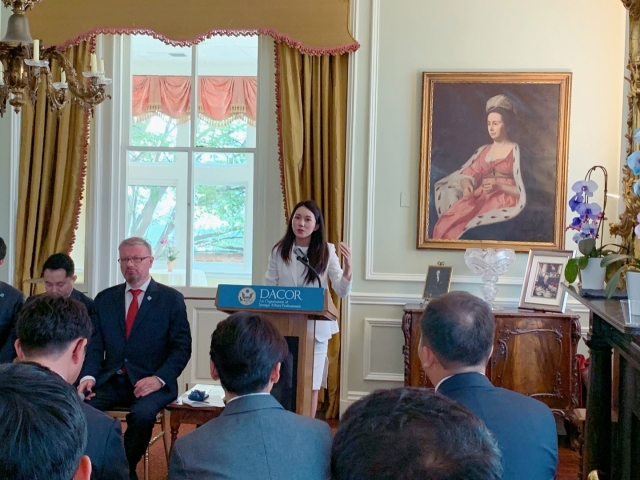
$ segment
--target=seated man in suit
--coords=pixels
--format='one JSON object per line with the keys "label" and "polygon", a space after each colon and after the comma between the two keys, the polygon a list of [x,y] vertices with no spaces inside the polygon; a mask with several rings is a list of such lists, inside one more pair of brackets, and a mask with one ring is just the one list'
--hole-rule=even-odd
{"label": "seated man in suit", "polygon": [[494,387],[484,374],[486,366],[492,352],[495,327],[495,321],[490,306],[482,300],[468,293],[459,291],[449,293],[428,303],[421,321],[421,339],[419,354],[424,371],[436,387],[436,391],[464,405],[483,421],[496,438],[502,454],[505,480],[526,478],[530,480],[548,480],[554,478],[558,461],[557,438],[554,418],[549,408],[540,401],[506,389]]}
{"label": "seated man in suit", "polygon": [[57,294],[65,297],[69,297],[79,301],[85,305],[90,316],[93,314],[93,300],[88,297],[74,288],[74,284],[77,278],[75,274],[75,266],[73,261],[69,255],[62,253],[57,253],[50,256],[45,262],[42,269],[42,276],[44,280],[46,292],[50,294]]}
{"label": "seated man in suit", "polygon": [[0,466],[0,478],[15,480],[89,480],[91,472],[91,464],[88,457],[83,454],[86,443],[87,428],[85,419],[75,390],[56,375],[41,366],[31,364],[13,363],[0,366],[0,419]]}
{"label": "seated man in suit", "polygon": [[[74,288],[74,283],[77,278],[74,273],[75,269],[74,263],[69,255],[61,253],[57,253],[50,256],[43,265],[42,274],[44,281],[46,293],[60,295],[64,297],[69,297],[79,301],[86,307],[89,316],[93,315],[93,301],[88,297]],[[15,330],[12,330],[9,340],[12,346],[16,341]],[[28,298],[27,303],[39,296],[35,295]],[[16,355],[12,347],[11,357],[14,358]]]}
{"label": "seated man in suit", "polygon": [[[62,297],[58,295],[43,294],[29,301],[22,310],[18,319],[16,329],[18,337],[16,347],[19,361],[36,363],[48,368],[69,383],[73,383],[77,379],[85,357],[86,346],[92,330],[91,321],[82,304],[74,299]],[[120,422],[80,401],[87,423],[88,435],[85,453],[91,460],[92,467],[91,480],[126,480],[129,475],[128,465],[123,446]],[[41,395],[37,389],[30,394]]]}
{"label": "seated man in suit", "polygon": [[268,479],[288,479],[323,480],[328,477],[331,439],[330,430],[326,423],[286,411],[270,393],[273,386],[279,379],[281,363],[288,351],[285,339],[273,325],[261,317],[243,312],[237,312],[218,324],[212,335],[210,351],[210,367],[212,379],[220,381],[225,393],[226,406],[221,415],[176,441],[170,458],[169,480],[233,478],[257,480]]}
{"label": "seated man in suit", "polygon": [[482,422],[462,406],[443,396],[424,389],[406,387],[387,390],[378,390],[352,404],[343,415],[333,442],[331,462],[331,479],[336,480],[358,480],[362,479],[381,480],[400,478],[404,479],[471,480],[500,480],[502,472],[499,450],[493,437]]}
{"label": "seated man in suit", "polygon": [[[24,297],[23,293],[5,282],[0,281],[0,363],[12,362],[15,357],[15,352],[13,344],[15,340],[15,324],[18,314],[24,303]],[[6,256],[7,247],[3,239],[0,237],[0,267],[3,263]]]}
{"label": "seated man in suit", "polygon": [[183,294],[174,289],[156,282],[151,278],[149,272],[154,260],[150,244],[142,238],[134,237],[124,240],[119,247],[119,260],[121,271],[127,283],[111,287],[99,293],[94,300],[94,333],[89,343],[78,391],[86,394],[85,401],[102,411],[115,407],[128,407],[127,426],[124,436],[124,444],[130,471],[130,478],[137,479],[136,466],[147,449],[158,412],[178,397],[177,379],[185,367],[191,355],[191,336]]}

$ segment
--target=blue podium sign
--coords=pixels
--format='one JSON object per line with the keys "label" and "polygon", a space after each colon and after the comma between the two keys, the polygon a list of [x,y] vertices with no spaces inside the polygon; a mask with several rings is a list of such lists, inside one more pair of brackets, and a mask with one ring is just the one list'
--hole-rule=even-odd
{"label": "blue podium sign", "polygon": [[217,307],[222,309],[227,308],[264,309],[320,312],[324,310],[324,298],[325,290],[321,288],[297,287],[290,287],[255,285],[247,286],[223,284],[218,286],[216,303]]}

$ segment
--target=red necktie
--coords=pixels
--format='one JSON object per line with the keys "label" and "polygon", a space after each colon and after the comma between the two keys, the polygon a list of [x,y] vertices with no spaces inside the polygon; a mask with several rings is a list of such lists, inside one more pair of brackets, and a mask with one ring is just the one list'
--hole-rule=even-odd
{"label": "red necktie", "polygon": [[132,289],[130,291],[133,297],[127,312],[126,318],[125,329],[126,337],[128,340],[133,325],[137,314],[139,309],[139,303],[137,300],[137,296],[143,291],[139,289]]}

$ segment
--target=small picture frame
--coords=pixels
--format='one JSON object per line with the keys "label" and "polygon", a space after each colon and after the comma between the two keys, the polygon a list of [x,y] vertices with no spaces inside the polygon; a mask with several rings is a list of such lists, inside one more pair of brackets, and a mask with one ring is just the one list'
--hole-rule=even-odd
{"label": "small picture frame", "polygon": [[423,294],[423,299],[430,300],[437,298],[449,292],[452,275],[452,266],[430,265],[428,267]]}
{"label": "small picture frame", "polygon": [[563,313],[566,307],[567,293],[560,286],[564,277],[564,270],[569,259],[574,258],[575,250],[530,250],[520,301],[518,308]]}

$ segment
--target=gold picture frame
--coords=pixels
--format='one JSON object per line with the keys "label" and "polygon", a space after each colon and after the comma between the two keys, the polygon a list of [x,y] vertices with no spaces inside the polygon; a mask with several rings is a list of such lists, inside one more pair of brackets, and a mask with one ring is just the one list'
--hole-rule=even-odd
{"label": "gold picture frame", "polygon": [[435,265],[430,265],[428,266],[422,298],[425,300],[431,300],[436,298],[449,292],[452,276],[452,271],[453,267],[449,266]]}
{"label": "gold picture frame", "polygon": [[417,249],[511,248],[520,253],[533,249],[558,249],[563,247],[566,197],[571,73],[438,73],[424,72],[422,76],[422,96]]}
{"label": "gold picture frame", "polygon": [[535,249],[530,251],[520,299],[519,308],[525,309],[564,313],[568,294],[560,285],[564,276],[564,270],[569,259],[574,258],[576,252],[572,250],[545,250]]}

